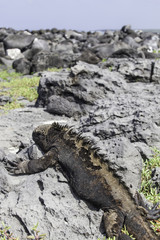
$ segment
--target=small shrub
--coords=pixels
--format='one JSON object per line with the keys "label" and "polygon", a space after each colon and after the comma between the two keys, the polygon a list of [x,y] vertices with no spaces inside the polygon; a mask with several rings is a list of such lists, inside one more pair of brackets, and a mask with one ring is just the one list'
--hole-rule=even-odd
{"label": "small shrub", "polygon": [[40,234],[39,236],[39,232],[41,232],[37,230],[38,224],[38,222],[32,229],[33,235],[28,236],[27,239],[41,240],[45,240],[46,236],[46,234]]}
{"label": "small shrub", "polygon": [[104,63],[108,60],[104,58],[103,60],[102,58],[102,63]]}
{"label": "small shrub", "polygon": [[3,223],[5,222],[2,222],[2,228],[0,230],[0,240],[19,240],[19,238],[15,238],[13,235],[13,233],[10,233],[9,229],[11,228],[7,226]]}
{"label": "small shrub", "polygon": [[[0,240],[19,240],[19,238],[14,237],[12,232],[11,234],[9,228],[11,227],[6,226],[3,221],[2,223],[2,228],[0,230]],[[45,240],[46,236],[46,234],[39,234],[39,231],[37,230],[38,224],[38,222],[32,229],[32,231],[33,235],[28,236],[27,239],[40,240]]]}

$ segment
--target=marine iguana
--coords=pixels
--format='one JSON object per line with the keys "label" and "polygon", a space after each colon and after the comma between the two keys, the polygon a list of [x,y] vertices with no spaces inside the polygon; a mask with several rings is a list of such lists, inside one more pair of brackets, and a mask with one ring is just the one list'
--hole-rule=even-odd
{"label": "marine iguana", "polygon": [[121,232],[122,228],[125,224],[130,234],[131,234],[138,240],[156,240],[160,239],[151,228],[147,218],[151,218],[155,219],[159,217],[160,209],[153,208],[152,211],[148,211],[144,208],[137,205],[135,200],[129,190],[125,185],[109,166],[109,162],[105,159],[105,155],[99,153],[99,152],[91,141],[67,126],[62,126],[57,123],[52,123],[54,124],[42,125],[36,128],[33,132],[33,139],[44,153],[44,154],[41,158],[29,161],[22,161],[8,171],[17,175],[20,174],[33,174],[44,170],[58,163],[69,183],[73,190],[77,193],[79,197],[95,205],[95,206],[104,210],[104,215],[103,219],[107,237],[117,237],[115,238],[121,240],[132,239]]}

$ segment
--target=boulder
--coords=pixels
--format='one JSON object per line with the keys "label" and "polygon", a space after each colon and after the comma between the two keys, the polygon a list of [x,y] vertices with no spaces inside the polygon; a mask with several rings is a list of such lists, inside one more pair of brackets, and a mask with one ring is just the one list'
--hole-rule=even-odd
{"label": "boulder", "polygon": [[7,29],[3,28],[0,28],[0,42],[2,42],[8,35]]}
{"label": "boulder", "polygon": [[62,53],[63,54],[64,53],[73,54],[73,45],[71,41],[66,40],[61,42],[57,44],[56,44],[55,48],[55,52],[57,52],[61,54]]}
{"label": "boulder", "polygon": [[19,48],[17,49],[23,50],[29,47],[32,43],[34,39],[34,36],[30,35],[22,34],[24,35],[13,34],[15,35],[10,35],[5,38],[4,41],[4,45],[6,49]]}
{"label": "boulder", "polygon": [[75,39],[80,40],[84,39],[84,35],[83,34],[76,31],[71,30],[67,30],[65,33],[65,37],[68,39]]}
{"label": "boulder", "polygon": [[21,53],[20,49],[16,48],[14,49],[7,49],[6,52],[7,56],[8,56],[13,60],[21,58],[22,58],[25,56]]}
{"label": "boulder", "polygon": [[5,51],[3,42],[0,42],[0,57],[4,57],[5,55]]}
{"label": "boulder", "polygon": [[86,62],[86,63],[95,64],[99,63],[101,60],[100,58],[96,56],[96,54],[89,50],[85,50],[87,51],[82,52],[81,56],[76,60],[78,60]]}
{"label": "boulder", "polygon": [[143,40],[143,45],[149,47],[150,47],[154,50],[158,49],[159,47],[159,36],[154,34],[155,35],[151,35],[147,37]]}
{"label": "boulder", "polygon": [[36,53],[40,51],[42,51],[49,52],[50,50],[50,46],[48,41],[41,39],[35,38],[32,44],[32,50],[35,54]]}
{"label": "boulder", "polygon": [[80,115],[82,111],[79,105],[74,102],[68,101],[69,100],[62,98],[64,97],[56,96],[52,96],[48,98],[47,110],[50,114],[51,113],[63,116],[64,115],[68,117],[73,117],[77,115]]}
{"label": "boulder", "polygon": [[5,57],[0,57],[0,64],[6,65],[5,66],[10,68],[10,66],[11,68],[14,60],[9,59],[11,58]]}
{"label": "boulder", "polygon": [[107,58],[113,54],[115,52],[121,49],[128,48],[130,48],[129,45],[123,42],[117,41],[119,42],[115,42],[110,44],[101,44],[97,46],[96,46],[93,48],[92,49],[96,54],[98,57],[102,59]]}
{"label": "boulder", "polygon": [[14,61],[12,67],[13,65],[13,67],[16,71],[25,75],[27,75],[31,73],[31,64],[27,59],[23,58],[20,58]]}
{"label": "boulder", "polygon": [[52,67],[60,68],[64,66],[63,60],[62,59],[60,55],[58,54],[53,54],[55,53],[40,51],[42,52],[38,52],[33,58],[32,63],[32,72],[37,72],[45,70],[49,68],[54,68]]}

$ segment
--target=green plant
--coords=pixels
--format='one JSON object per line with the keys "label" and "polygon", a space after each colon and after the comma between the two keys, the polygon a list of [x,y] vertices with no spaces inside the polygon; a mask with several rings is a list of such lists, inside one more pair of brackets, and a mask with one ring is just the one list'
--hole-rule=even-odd
{"label": "green plant", "polygon": [[104,63],[108,60],[104,58],[103,60],[102,58],[102,63]]}
{"label": "green plant", "polygon": [[6,70],[1,70],[0,73],[0,78],[6,81],[9,81],[14,79],[19,78],[23,75],[20,73],[15,72],[13,69],[8,69]]}
{"label": "green plant", "polygon": [[131,235],[129,234],[127,230],[125,224],[122,230],[123,233],[127,235],[132,239],[135,240],[135,238]]}
{"label": "green plant", "polygon": [[5,105],[0,107],[0,109],[3,109],[4,111],[8,111],[8,110],[17,108],[22,107],[24,105],[17,101],[19,97],[23,97],[30,101],[36,100],[38,96],[37,89],[39,82],[40,77],[34,77],[30,78],[24,77],[22,78],[18,78],[10,80],[11,81],[0,82],[1,95],[5,95],[10,97],[12,100],[12,102],[11,103],[7,102]]}
{"label": "green plant", "polygon": [[113,66],[108,67],[109,70],[112,71],[113,71]]}
{"label": "green plant", "polygon": [[0,230],[0,240],[19,240],[19,238],[15,238],[13,235],[13,233],[10,233],[9,229],[11,228],[7,226],[3,223],[5,222],[2,222],[2,228]]}
{"label": "green plant", "polygon": [[54,67],[52,68],[48,68],[47,71],[52,72],[59,72],[63,69],[62,68],[58,68]]}
{"label": "green plant", "polygon": [[156,167],[156,166],[160,167],[160,151],[155,148],[153,149],[154,153],[151,159],[147,160],[144,162],[144,166],[142,170],[142,179],[141,190],[140,190],[145,196],[148,200],[150,200],[155,203],[159,201],[160,201],[160,193],[157,193],[156,187],[155,189],[153,186],[153,184],[151,176],[152,174],[152,169]]}
{"label": "green plant", "polygon": [[[154,186],[153,188],[152,175],[152,169],[158,166],[159,168],[160,166],[160,152],[158,149],[154,148],[153,149],[153,155],[151,159],[147,160],[144,162],[144,166],[142,170],[142,181],[141,188],[140,192],[142,192],[148,200],[149,200],[154,203],[156,203],[160,201],[160,193],[158,193],[156,188]],[[155,232],[160,230],[160,221],[158,220],[154,220],[156,221],[151,221],[151,224]]]}
{"label": "green plant", "polygon": [[41,232],[37,230],[38,224],[38,222],[32,229],[33,235],[28,236],[27,239],[41,240],[44,240],[46,238],[46,234],[40,234],[39,236],[39,232]]}
{"label": "green plant", "polygon": [[[19,240],[19,238],[14,237],[12,232],[11,234],[9,230],[11,228],[7,226],[3,223],[5,222],[2,222],[2,228],[0,230],[0,240]],[[28,236],[27,239],[40,240],[45,240],[46,236],[46,234],[39,234],[39,231],[37,230],[38,224],[38,222],[32,229],[32,231],[33,235]]]}

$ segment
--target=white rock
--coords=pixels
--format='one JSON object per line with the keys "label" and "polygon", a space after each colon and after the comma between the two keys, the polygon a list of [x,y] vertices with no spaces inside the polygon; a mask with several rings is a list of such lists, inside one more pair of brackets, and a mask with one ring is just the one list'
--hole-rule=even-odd
{"label": "white rock", "polygon": [[9,57],[14,60],[15,59],[24,58],[24,56],[21,52],[20,49],[16,48],[12,49],[7,49],[6,52]]}

